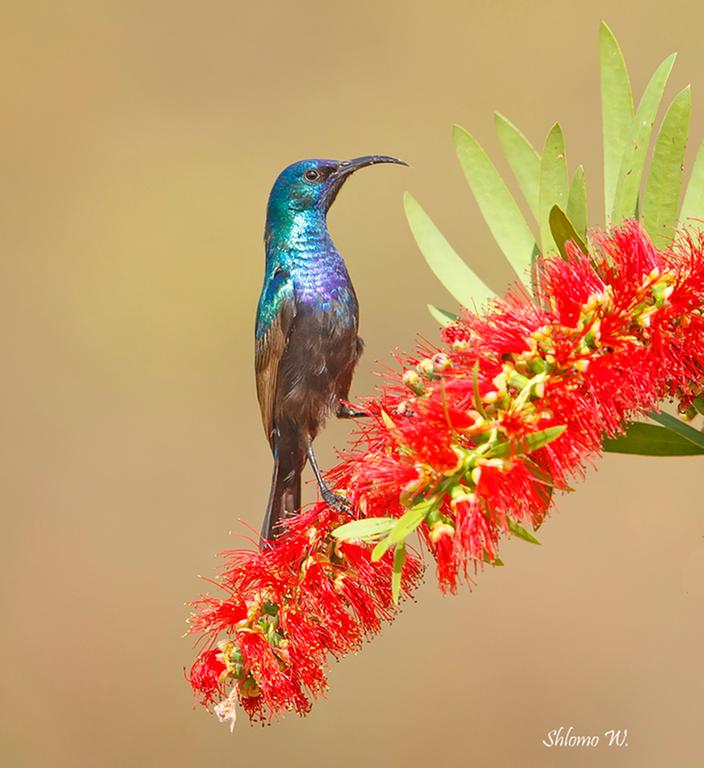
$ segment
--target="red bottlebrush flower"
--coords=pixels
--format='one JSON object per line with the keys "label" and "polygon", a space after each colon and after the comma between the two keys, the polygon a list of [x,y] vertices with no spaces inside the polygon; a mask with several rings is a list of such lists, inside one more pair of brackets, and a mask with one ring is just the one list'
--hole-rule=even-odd
{"label": "red bottlebrush flower", "polygon": [[[219,581],[229,596],[219,601],[208,596],[193,603],[195,611],[191,618],[191,631],[205,636],[211,644],[218,642],[218,647],[203,650],[190,671],[191,686],[206,705],[222,698],[223,707],[215,710],[222,719],[233,719],[235,698],[251,719],[266,718],[289,709],[304,715],[310,708],[310,697],[322,693],[326,687],[325,669],[328,656],[339,657],[359,648],[364,638],[378,631],[382,622],[393,617],[390,557],[372,565],[368,548],[356,543],[335,541],[329,533],[347,519],[341,513],[319,504],[291,521],[286,534],[264,552],[228,553],[228,563]],[[411,556],[404,567],[404,587],[407,594],[421,575],[421,563]],[[224,678],[232,691],[224,698]]]}
{"label": "red bottlebrush flower", "polygon": [[443,331],[443,348],[427,348],[406,362],[406,371],[390,382],[381,396],[364,404],[371,416],[356,446],[332,474],[336,488],[350,500],[357,518],[380,518],[378,533],[348,540],[332,533],[349,519],[320,503],[289,522],[285,534],[264,552],[230,553],[220,582],[226,596],[197,600],[190,628],[210,643],[191,668],[190,683],[205,705],[214,703],[219,718],[233,720],[236,701],[251,718],[267,718],[289,709],[305,715],[314,697],[326,689],[325,664],[355,649],[395,614],[394,588],[409,595],[423,572],[419,559],[406,555],[405,540],[415,531],[436,560],[441,588],[451,591],[487,563],[497,562],[501,537],[541,524],[550,509],[554,490],[567,490],[567,480],[600,454],[603,437],[620,434],[628,420],[672,396],[688,406],[704,384],[704,238],[683,233],[669,250],[658,251],[637,224],[631,223],[606,235],[593,235],[590,257],[568,244],[568,258],[550,257],[539,262],[541,303],[516,290],[481,316],[469,313]]}
{"label": "red bottlebrush flower", "polygon": [[222,694],[221,677],[228,667],[219,659],[220,653],[215,649],[211,649],[200,654],[190,669],[189,679],[194,690],[199,693],[206,704],[212,701],[218,694]]}
{"label": "red bottlebrush flower", "polygon": [[456,588],[458,565],[454,544],[455,530],[454,526],[439,521],[430,527],[427,538],[431,551],[437,562],[438,579],[442,588],[452,590]]}

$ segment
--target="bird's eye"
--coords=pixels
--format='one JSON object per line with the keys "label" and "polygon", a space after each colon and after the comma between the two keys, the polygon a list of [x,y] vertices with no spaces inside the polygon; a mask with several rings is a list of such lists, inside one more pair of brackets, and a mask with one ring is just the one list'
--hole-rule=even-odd
{"label": "bird's eye", "polygon": [[321,177],[319,171],[315,169],[310,169],[305,172],[304,177],[307,180],[313,182],[320,180]]}

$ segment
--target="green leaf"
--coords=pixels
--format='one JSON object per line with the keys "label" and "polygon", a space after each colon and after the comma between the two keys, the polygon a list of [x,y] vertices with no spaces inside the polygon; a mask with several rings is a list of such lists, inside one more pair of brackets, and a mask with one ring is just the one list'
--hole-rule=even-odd
{"label": "green leaf", "polygon": [[540,541],[521,525],[509,518],[507,518],[508,527],[512,535],[523,540],[533,544],[540,545]]}
{"label": "green leaf", "polygon": [[657,247],[666,247],[673,239],[677,222],[682,181],[684,158],[688,135],[692,103],[690,86],[686,86],[673,100],[665,116],[656,141],[654,153],[642,205],[642,217],[645,228]]}
{"label": "green leaf", "polygon": [[681,420],[664,412],[657,413],[653,411],[647,415],[653,420],[699,447],[704,449],[704,434],[685,423]]}
{"label": "green leaf", "polygon": [[[527,458],[524,463],[536,480],[535,489],[544,503],[545,509],[541,511],[543,516],[539,519],[534,515],[533,524],[534,530],[538,530],[542,524],[544,517],[551,503],[554,489],[554,483],[551,475],[543,470],[539,465]],[[567,491],[567,488],[562,489]]]}
{"label": "green leaf", "polygon": [[490,560],[488,556],[484,554],[482,559],[484,563],[486,563],[496,567],[503,567],[504,563],[501,559],[497,557],[492,560]]}
{"label": "green leaf", "polygon": [[380,413],[382,421],[387,429],[391,432],[397,431],[397,428],[394,422],[388,413],[383,408]]}
{"label": "green leaf", "polygon": [[634,112],[632,92],[628,73],[620,47],[608,25],[602,20],[599,33],[603,143],[605,216],[607,223],[611,217],[622,158],[633,120]]}
{"label": "green leaf", "polygon": [[379,561],[390,547],[404,541],[407,537],[421,525],[427,516],[437,503],[437,499],[433,497],[427,499],[423,499],[408,510],[402,517],[395,520],[395,524],[388,536],[377,544],[372,551],[371,558],[372,561]]}
{"label": "green leaf", "polygon": [[691,173],[680,216],[680,220],[688,223],[699,230],[704,231],[704,140],[699,146],[693,167]]}
{"label": "green leaf", "polygon": [[483,418],[488,418],[487,412],[482,401],[479,386],[479,361],[476,359],[473,368],[473,383],[474,405]]}
{"label": "green leaf", "polygon": [[507,160],[532,213],[538,222],[540,215],[539,200],[540,178],[540,156],[525,136],[502,114],[495,112],[495,127],[498,137]]}
{"label": "green leaf", "polygon": [[438,323],[442,327],[450,325],[458,319],[458,315],[437,307],[428,303],[427,307],[430,314]]}
{"label": "green leaf", "polygon": [[400,446],[404,447],[404,437],[402,433],[398,428],[389,414],[383,409],[381,409],[380,414],[383,424],[387,430]]}
{"label": "green leaf", "polygon": [[375,544],[377,545],[373,549],[370,557],[371,557],[372,562],[376,562],[382,558],[391,545],[388,537]]}
{"label": "green leaf", "polygon": [[662,98],[665,87],[677,54],[672,54],[663,61],[654,73],[645,90],[632,124],[621,162],[614,200],[611,222],[616,225],[627,219],[635,216],[637,207],[641,181],[653,126]]}
{"label": "green leaf", "polygon": [[546,139],[540,167],[540,227],[542,251],[545,254],[557,251],[557,245],[552,236],[549,219],[551,209],[557,204],[563,211],[567,205],[569,183],[563,134],[559,124],[555,122]]}
{"label": "green leaf", "polygon": [[609,438],[604,441],[603,448],[604,452],[657,456],[683,456],[704,454],[704,447],[699,447],[690,441],[667,428],[651,424],[637,422],[628,425],[625,435],[617,438]]}
{"label": "green leaf", "polygon": [[566,430],[566,425],[561,425],[550,427],[540,431],[532,433],[516,443],[507,442],[496,445],[490,452],[491,456],[499,458],[512,455],[526,454],[539,449],[558,438]]}
{"label": "green leaf", "polygon": [[400,543],[395,547],[394,554],[392,576],[392,595],[394,603],[398,605],[401,589],[401,583],[403,568],[406,561],[406,549],[404,544]]}
{"label": "green leaf", "polygon": [[557,247],[563,259],[567,259],[566,243],[572,241],[586,256],[588,253],[588,248],[565,213],[559,206],[555,205],[550,211],[549,216],[549,223],[552,236]]}
{"label": "green leaf", "polygon": [[586,184],[583,165],[580,164],[575,171],[571,184],[568,198],[566,214],[569,219],[573,224],[575,229],[584,242],[585,241],[588,221],[587,196]]}
{"label": "green leaf", "polygon": [[405,539],[422,524],[428,514],[437,505],[437,499],[433,497],[422,500],[409,509],[403,516],[396,521],[396,524],[389,534],[388,540],[391,545],[397,544]]}
{"label": "green leaf", "polygon": [[704,397],[698,396],[693,402],[695,409],[700,415],[704,415]]}
{"label": "green leaf", "polygon": [[332,531],[332,536],[339,539],[358,539],[376,537],[391,530],[397,522],[397,518],[393,518],[371,517],[373,518],[364,518],[352,521],[337,528]]}
{"label": "green leaf", "polygon": [[406,193],[404,197],[404,208],[411,231],[428,265],[443,285],[462,306],[480,308],[485,301],[495,295],[464,261],[460,258],[420,205],[410,194]]}
{"label": "green leaf", "polygon": [[517,204],[497,170],[480,145],[473,136],[456,124],[453,128],[453,137],[459,161],[474,196],[494,238],[516,273],[525,284],[529,283],[528,269],[538,249],[533,235]]}
{"label": "green leaf", "polygon": [[551,474],[533,461],[528,458],[525,462],[526,466],[543,487],[548,487],[551,491],[554,487],[554,482]]}

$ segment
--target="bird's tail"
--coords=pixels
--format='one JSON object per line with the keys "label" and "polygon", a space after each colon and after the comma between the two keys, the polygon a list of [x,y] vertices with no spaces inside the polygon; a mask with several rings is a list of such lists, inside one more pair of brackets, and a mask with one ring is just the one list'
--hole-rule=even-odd
{"label": "bird's tail", "polygon": [[306,462],[306,447],[301,438],[300,431],[292,426],[278,429],[273,443],[274,467],[269,498],[261,534],[261,544],[278,536],[280,532],[280,522],[297,513],[301,505],[301,474]]}

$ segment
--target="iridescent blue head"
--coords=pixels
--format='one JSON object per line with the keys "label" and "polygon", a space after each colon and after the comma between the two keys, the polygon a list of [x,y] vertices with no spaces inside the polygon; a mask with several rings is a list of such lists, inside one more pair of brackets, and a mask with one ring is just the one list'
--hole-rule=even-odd
{"label": "iridescent blue head", "polygon": [[362,168],[377,164],[388,163],[407,165],[404,161],[388,156],[372,155],[341,161],[322,159],[309,159],[294,163],[283,170],[275,182],[270,194],[267,215],[267,231],[270,232],[273,227],[282,226],[303,214],[312,220],[324,220],[326,214],[344,183],[353,173]]}

